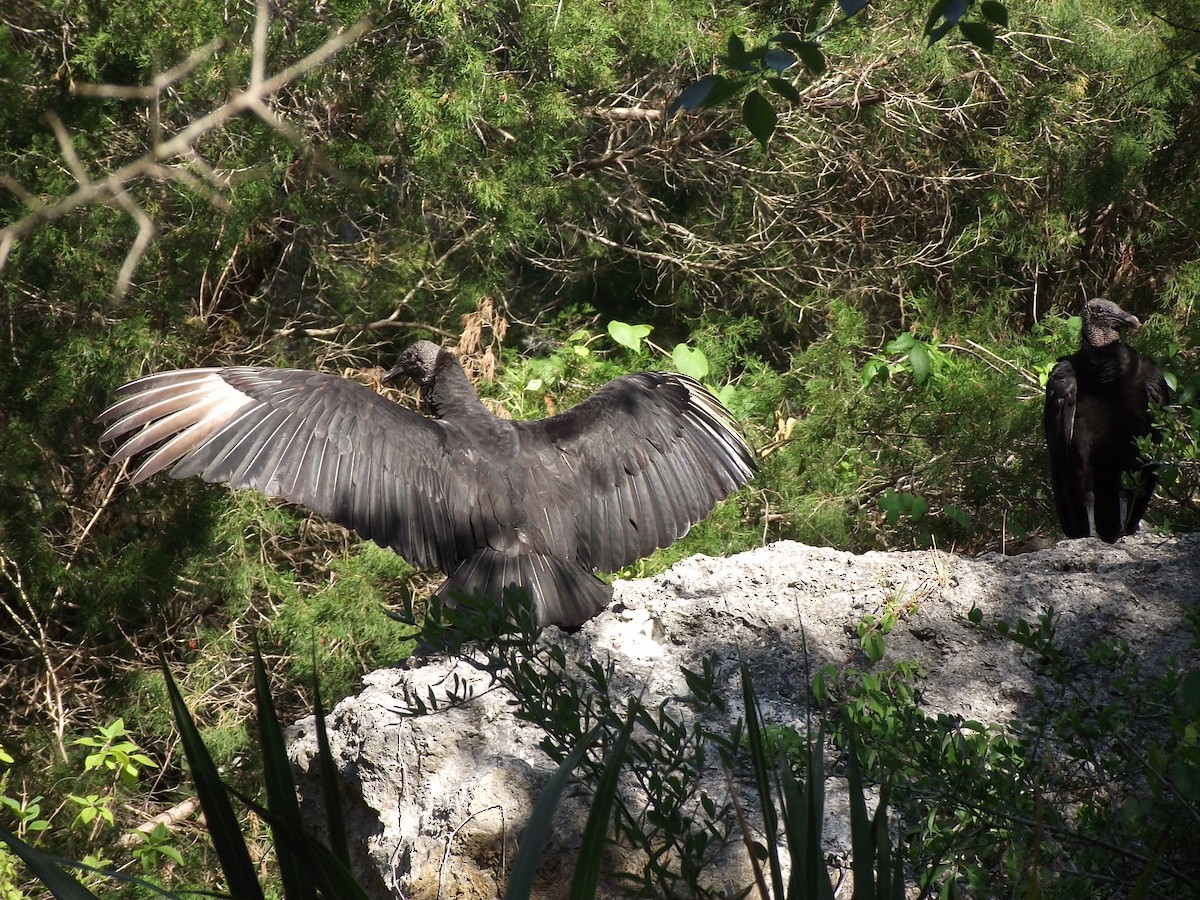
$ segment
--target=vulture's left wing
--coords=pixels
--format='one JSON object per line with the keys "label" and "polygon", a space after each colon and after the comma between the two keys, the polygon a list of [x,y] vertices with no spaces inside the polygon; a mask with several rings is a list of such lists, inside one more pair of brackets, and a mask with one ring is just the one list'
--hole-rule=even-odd
{"label": "vulture's left wing", "polygon": [[574,525],[576,559],[583,565],[606,571],[615,570],[679,539],[719,501],[748,482],[756,470],[754,457],[736,421],[720,402],[695,380],[681,374],[637,373],[613,380],[575,408],[541,421],[517,423],[527,443],[537,447],[543,472],[555,472],[567,485],[560,494]]}

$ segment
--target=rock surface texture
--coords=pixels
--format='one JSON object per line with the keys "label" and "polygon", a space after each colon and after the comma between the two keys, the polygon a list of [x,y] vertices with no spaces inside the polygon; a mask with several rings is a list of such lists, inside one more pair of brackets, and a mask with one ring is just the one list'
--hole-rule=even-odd
{"label": "rock surface texture", "polygon": [[[979,606],[985,620],[1033,621],[1051,605],[1057,611],[1059,640],[1079,650],[1114,636],[1124,639],[1151,664],[1173,656],[1197,665],[1185,613],[1200,604],[1200,535],[1168,537],[1142,533],[1110,546],[1092,538],[1062,542],[1049,549],[1011,557],[963,558],[936,552],[854,554],[782,542],[726,559],[690,557],[655,578],[615,584],[615,605],[572,635],[549,629],[542,639],[561,643],[569,659],[611,659],[615,667],[614,692],[638,695],[647,707],[688,693],[680,667],[695,669],[712,657],[734,716],[741,714],[738,655],[748,661],[767,721],[803,727],[809,675],[825,663],[865,665],[855,631],[863,617],[897,601],[911,610],[887,638],[887,661],[914,660],[921,664],[924,708],[996,724],[1027,713],[1035,701],[1035,678],[1013,643],[963,623],[968,611]],[[374,898],[493,898],[500,895],[522,830],[553,765],[539,746],[541,731],[515,718],[505,692],[463,661],[436,659],[414,668],[389,668],[366,675],[362,693],[339,702],[328,719],[352,839],[362,850],[359,875]],[[587,804],[568,798],[561,808],[543,859],[541,897],[565,897]],[[318,793],[312,719],[295,724],[288,735],[307,810]],[[443,696],[455,684],[477,695],[464,706],[411,718],[404,696]],[[832,795],[827,806],[827,842],[833,854],[843,852],[845,808]],[[732,855],[721,879],[739,887],[750,883],[743,853]],[[714,781],[713,794],[728,792]]]}

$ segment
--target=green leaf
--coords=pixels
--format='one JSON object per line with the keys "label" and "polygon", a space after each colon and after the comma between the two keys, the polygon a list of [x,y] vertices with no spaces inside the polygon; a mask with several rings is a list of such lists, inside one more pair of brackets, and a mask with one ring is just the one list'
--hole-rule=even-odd
{"label": "green leaf", "polygon": [[7,830],[0,828],[0,842],[7,844],[14,854],[22,860],[57,900],[97,900],[96,896],[73,877],[62,870],[52,857],[26,844]]}
{"label": "green leaf", "polygon": [[182,744],[214,847],[231,894],[244,900],[263,900],[263,894],[238,821],[227,796],[216,767],[204,744],[170,672],[165,657],[160,655],[160,664],[165,676],[165,684]]}
{"label": "green leaf", "polygon": [[800,103],[801,97],[798,91],[791,82],[783,78],[771,77],[766,79],[767,83],[772,89],[776,93],[783,97],[790,102],[794,104]]}
{"label": "green leaf", "polygon": [[672,359],[676,370],[697,380],[701,380],[709,374],[709,363],[703,352],[698,349],[693,350],[683,343],[676,345],[672,353]]}
{"label": "green leaf", "polygon": [[[268,808],[275,814],[288,821],[300,823],[300,812],[283,734],[272,701],[266,668],[255,639],[253,666],[259,738]],[[285,896],[289,898],[316,898],[316,885],[306,873],[301,861],[304,850],[279,834],[274,834],[276,858]]]}
{"label": "green leaf", "polygon": [[886,361],[878,358],[872,358],[864,364],[861,374],[861,381],[864,386],[869,386],[877,381],[886,381],[888,378],[888,366]]}
{"label": "green leaf", "polygon": [[610,336],[616,343],[635,352],[640,351],[642,340],[650,335],[652,326],[642,324],[632,325],[619,321],[613,320],[608,323],[607,329]]}
{"label": "green leaf", "polygon": [[917,343],[909,351],[908,358],[913,370],[914,382],[919,385],[923,385],[928,379],[931,373],[931,359],[927,349],[923,344]]}
{"label": "green leaf", "polygon": [[745,99],[742,110],[744,123],[753,136],[766,148],[776,127],[777,118],[775,110],[769,101],[757,90],[751,90]]}
{"label": "green leaf", "polygon": [[327,832],[332,852],[347,869],[351,866],[347,838],[347,833],[337,770],[330,747],[320,688],[320,680],[317,674],[317,659],[315,639],[312,645],[313,703],[316,726],[319,772],[322,791],[322,803],[326,811]]}
{"label": "green leaf", "polygon": [[785,897],[780,864],[778,818],[774,798],[770,789],[772,767],[768,758],[756,697],[749,668],[744,658],[739,660],[743,692],[743,700],[746,719],[746,731],[754,777],[759,799],[767,845],[767,858],[771,874],[774,897]]}
{"label": "green leaf", "polygon": [[1002,28],[1007,28],[1009,23],[1009,16],[1007,8],[1001,3],[996,0],[985,0],[981,5],[981,11],[984,18]]}
{"label": "green leaf", "polygon": [[986,52],[993,52],[995,45],[995,36],[991,27],[984,22],[959,22],[959,28],[963,36]]}
{"label": "green leaf", "polygon": [[852,855],[851,862],[856,896],[872,897],[877,896],[874,863],[876,854],[875,833],[867,811],[865,786],[859,758],[858,742],[852,727],[847,734],[846,757],[846,767]]}
{"label": "green leaf", "polygon": [[581,847],[571,886],[570,900],[587,900],[595,896],[606,845],[605,838],[619,784],[618,779],[622,765],[625,760],[635,720],[632,700],[624,723],[605,762],[604,770],[599,780],[581,841]]}
{"label": "green leaf", "polygon": [[906,332],[901,334],[887,344],[885,350],[889,353],[895,353],[907,351],[917,344],[916,338],[910,333]]}

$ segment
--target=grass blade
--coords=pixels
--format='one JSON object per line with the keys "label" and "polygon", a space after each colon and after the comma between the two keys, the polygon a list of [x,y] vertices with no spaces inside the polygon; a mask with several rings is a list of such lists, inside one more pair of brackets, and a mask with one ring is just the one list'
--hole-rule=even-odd
{"label": "grass blade", "polygon": [[564,759],[546,784],[532,811],[510,874],[503,900],[526,900],[530,897],[542,850],[549,832],[554,812],[572,772],[578,766],[597,737],[598,732],[592,731],[580,741],[579,745]]}
{"label": "grass blade", "polygon": [[316,649],[313,645],[313,701],[316,726],[319,771],[323,805],[326,811],[327,825],[331,851],[349,871],[351,866],[345,825],[345,820],[338,780],[338,772],[331,752],[322,701],[316,663]]}
{"label": "grass blade", "polygon": [[0,827],[0,841],[8,845],[14,854],[22,860],[29,869],[51,893],[58,900],[98,900],[97,896],[59,866],[49,855],[26,844],[13,834]]}
{"label": "grass blade", "polygon": [[634,724],[635,715],[631,700],[626,720],[611,749],[597,787],[582,838],[580,856],[577,861],[570,894],[572,900],[589,900],[594,897],[597,889],[607,830],[615,797],[619,786],[619,775],[626,755]]}
{"label": "grass blade", "polygon": [[269,826],[276,841],[287,843],[303,875],[321,896],[338,900],[368,900],[366,893],[356,880],[351,870],[317,837],[306,832],[296,818],[288,818],[231,789],[234,795]]}
{"label": "grass blade", "polygon": [[[291,767],[286,752],[286,747],[271,696],[268,676],[256,640],[254,650],[254,678],[261,753],[268,809],[285,821],[299,823],[300,814]],[[290,833],[280,833],[272,826],[276,857],[283,886],[284,896],[290,900],[316,900],[316,886],[311,878],[306,877],[300,858],[306,851],[291,838]]]}
{"label": "grass blade", "polygon": [[783,897],[783,871],[779,863],[779,820],[775,810],[775,798],[771,791],[771,776],[774,764],[767,758],[766,742],[763,738],[762,723],[758,716],[758,698],[754,692],[754,685],[750,678],[750,668],[744,659],[740,661],[742,673],[742,699],[746,708],[746,737],[750,744],[750,761],[754,768],[754,785],[758,792],[758,802],[762,806],[763,826],[767,842],[767,860],[771,870],[771,886],[776,897]]}
{"label": "grass blade", "polygon": [[[858,746],[852,727],[847,736],[847,782],[850,808],[851,862],[853,877],[853,900],[876,900],[877,894],[875,863],[876,859],[875,832],[867,812],[865,790],[858,753]],[[883,889],[883,884],[879,883],[879,894]]]}
{"label": "grass blade", "polygon": [[242,900],[263,900],[263,895],[239,823],[226,794],[225,787],[167,666],[165,656],[160,656],[166,687],[185,753],[211,838],[231,895]]}

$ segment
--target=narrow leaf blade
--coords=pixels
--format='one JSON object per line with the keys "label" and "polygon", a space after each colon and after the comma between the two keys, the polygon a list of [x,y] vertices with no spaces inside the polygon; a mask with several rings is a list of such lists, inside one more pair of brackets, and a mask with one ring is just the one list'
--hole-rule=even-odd
{"label": "narrow leaf blade", "polygon": [[234,896],[248,900],[263,900],[263,895],[239,823],[230,803],[220,776],[173,679],[165,658],[160,656],[160,664],[164,673],[165,683],[182,744],[214,847],[230,892]]}

